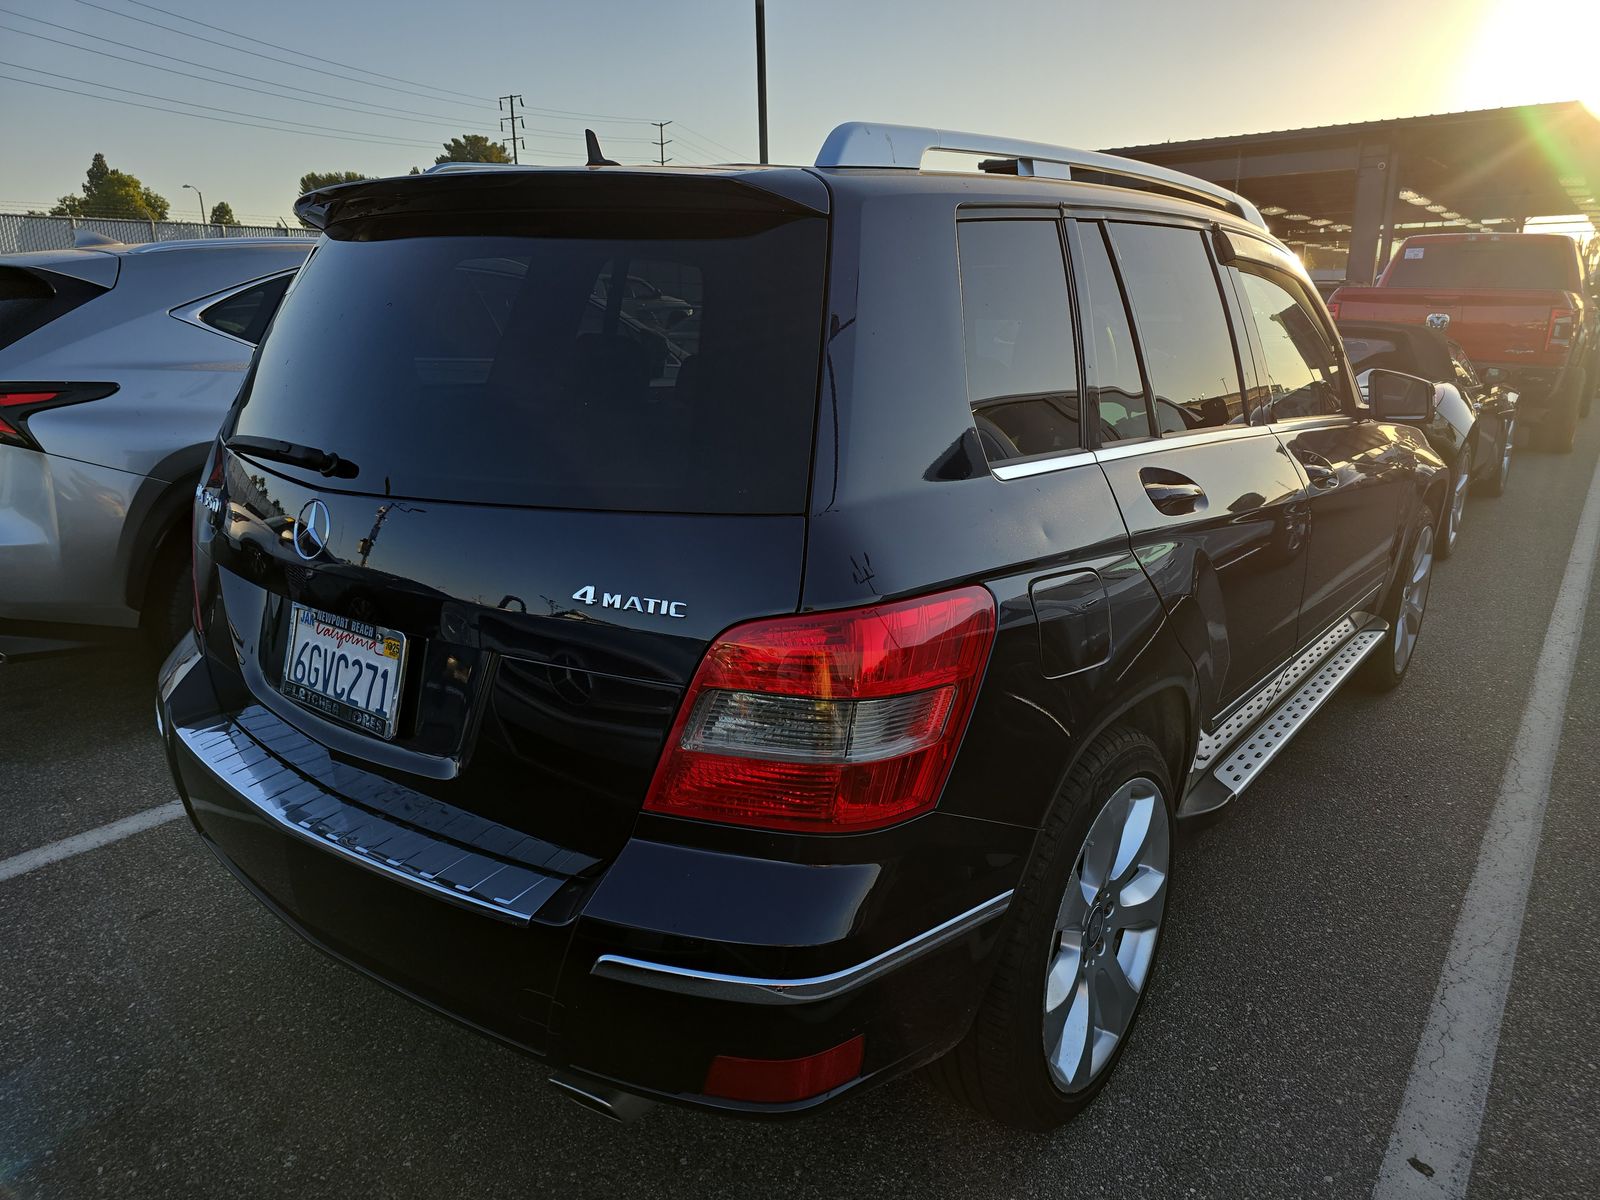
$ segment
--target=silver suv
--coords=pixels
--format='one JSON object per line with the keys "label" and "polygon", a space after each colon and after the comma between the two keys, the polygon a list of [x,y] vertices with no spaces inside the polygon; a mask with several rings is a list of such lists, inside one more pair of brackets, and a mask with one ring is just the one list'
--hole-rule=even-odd
{"label": "silver suv", "polygon": [[67,250],[0,257],[0,658],[104,638],[142,627],[164,651],[190,619],[188,518],[205,457],[260,339],[293,276],[314,244],[310,240],[265,238],[143,245],[93,244]]}

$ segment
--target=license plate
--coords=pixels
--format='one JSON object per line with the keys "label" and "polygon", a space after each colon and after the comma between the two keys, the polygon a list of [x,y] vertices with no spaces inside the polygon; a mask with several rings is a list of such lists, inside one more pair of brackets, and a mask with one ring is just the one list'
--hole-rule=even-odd
{"label": "license plate", "polygon": [[311,709],[385,739],[394,738],[406,651],[406,636],[395,630],[369,625],[292,602],[290,618],[290,632],[280,688],[284,694]]}

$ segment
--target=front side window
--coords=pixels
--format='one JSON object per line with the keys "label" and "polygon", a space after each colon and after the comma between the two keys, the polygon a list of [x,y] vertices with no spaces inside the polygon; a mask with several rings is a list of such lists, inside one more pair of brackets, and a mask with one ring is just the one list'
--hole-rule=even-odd
{"label": "front side window", "polygon": [[1146,371],[1155,394],[1154,411],[1159,432],[1171,434],[1244,422],[1245,408],[1234,346],[1214,270],[1200,231],[1174,227],[1116,223],[1110,227],[1145,358]]}
{"label": "front side window", "polygon": [[958,231],[965,352],[969,397],[979,438],[990,463],[1069,451],[1081,447],[1079,390],[1069,293],[1058,224],[1052,220],[962,221]]}
{"label": "front side window", "polygon": [[[1279,421],[1301,417],[1338,415],[1343,411],[1337,356],[1323,335],[1316,319],[1301,300],[1279,283],[1260,275],[1242,271],[1239,276],[1247,304],[1251,309],[1264,355],[1264,370],[1268,377],[1268,414],[1255,420]],[[1369,360],[1381,354],[1375,345],[1361,356]]]}

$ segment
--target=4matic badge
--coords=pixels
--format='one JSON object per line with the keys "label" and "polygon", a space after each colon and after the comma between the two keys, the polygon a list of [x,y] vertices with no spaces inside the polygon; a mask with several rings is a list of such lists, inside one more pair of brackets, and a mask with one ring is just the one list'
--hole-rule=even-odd
{"label": "4matic badge", "polygon": [[603,607],[622,610],[629,610],[681,619],[686,617],[686,602],[598,591],[594,585],[585,585],[572,594],[572,600],[591,606],[598,604]]}

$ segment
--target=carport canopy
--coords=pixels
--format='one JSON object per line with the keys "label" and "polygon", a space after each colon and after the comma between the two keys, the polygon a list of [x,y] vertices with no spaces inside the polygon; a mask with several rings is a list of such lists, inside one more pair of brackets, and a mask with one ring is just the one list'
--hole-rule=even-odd
{"label": "carport canopy", "polygon": [[1312,249],[1348,249],[1346,277],[1353,282],[1370,283],[1397,239],[1414,232],[1518,232],[1530,218],[1581,215],[1600,229],[1600,118],[1578,101],[1384,120],[1119,148],[1107,152],[1156,164],[1229,186],[1257,204],[1279,238]]}

